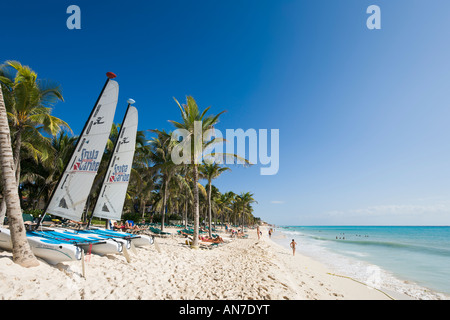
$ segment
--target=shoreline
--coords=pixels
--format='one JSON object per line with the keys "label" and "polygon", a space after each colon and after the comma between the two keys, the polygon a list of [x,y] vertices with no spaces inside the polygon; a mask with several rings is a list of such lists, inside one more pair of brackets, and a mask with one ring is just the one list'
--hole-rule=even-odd
{"label": "shoreline", "polygon": [[[370,273],[360,274],[354,271],[350,272],[341,264],[344,262],[358,265],[368,269],[372,268],[379,270],[383,283],[375,287],[398,299],[407,300],[449,300],[450,296],[446,294],[418,284],[411,280],[404,279],[399,275],[393,273],[382,268],[377,265],[361,260],[356,257],[350,257],[334,252],[330,252],[326,249],[322,248],[319,256],[315,256],[310,253],[301,253],[307,256],[318,261],[326,266],[330,271],[338,276],[345,277],[357,282],[363,282],[370,281]],[[284,232],[284,229],[279,227],[277,230],[278,235],[271,239],[277,244],[289,250],[287,242],[293,235]],[[328,254],[333,255],[333,259],[322,257]],[[337,265],[334,259],[336,258],[341,261]]]}
{"label": "shoreline", "polygon": [[[81,277],[81,262],[63,263],[53,267],[41,261],[39,267],[25,269],[13,263],[10,252],[0,250],[0,298],[8,300],[34,299],[63,300],[104,300],[117,299],[138,300],[372,300],[408,299],[407,297],[378,291],[350,279],[335,276],[321,263],[297,253],[293,257],[291,251],[276,243],[267,236],[266,228],[262,227],[263,237],[258,242],[256,230],[248,230],[249,239],[231,239],[229,234],[219,231],[224,240],[229,242],[214,249],[205,249],[193,250],[184,244],[186,239],[179,236],[164,238],[155,237],[159,251],[155,245],[136,249],[137,255],[131,255],[131,264],[121,255],[98,256],[94,255],[86,257],[86,278]],[[166,228],[167,232],[176,233],[176,229]]]}
{"label": "shoreline", "polygon": [[[303,284],[304,278],[309,276],[312,279],[317,279],[312,296],[307,296],[307,299],[330,300],[328,299],[345,300],[415,300],[413,297],[384,288],[373,288],[357,280],[345,275],[338,274],[323,263],[313,258],[303,254],[297,249],[294,257],[291,249],[276,241],[276,233],[282,233],[277,230],[269,240],[272,244],[273,249],[281,256],[287,254],[293,257],[289,259],[279,259],[285,263],[286,268],[292,270],[293,280]],[[295,267],[299,268],[302,273],[295,275]]]}

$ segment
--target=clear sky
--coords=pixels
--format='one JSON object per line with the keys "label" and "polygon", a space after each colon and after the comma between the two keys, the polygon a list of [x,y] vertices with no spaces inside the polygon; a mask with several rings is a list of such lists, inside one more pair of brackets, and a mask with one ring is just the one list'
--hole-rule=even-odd
{"label": "clear sky", "polygon": [[[261,176],[259,164],[246,169],[234,167],[213,183],[222,191],[252,191],[257,201],[254,214],[269,222],[284,225],[450,225],[450,40],[450,2],[446,0],[410,0],[406,1],[366,0],[290,0],[258,1],[242,0],[220,1],[204,0],[128,1],[15,1],[2,2],[0,13],[2,28],[0,62],[13,59],[31,67],[41,78],[54,80],[62,85],[65,102],[55,105],[54,115],[68,121],[75,134],[79,133],[104,83],[106,71],[115,71],[120,86],[119,101],[115,121],[120,122],[125,111],[127,98],[133,98],[139,111],[139,130],[173,128],[167,119],[179,120],[181,115],[172,97],[184,102],[186,95],[192,95],[202,109],[211,105],[211,113],[227,110],[218,126],[221,131],[228,129],[279,129],[280,137],[279,172],[272,176]],[[374,4],[381,8],[381,30],[370,30],[366,27],[367,7]],[[73,3],[81,8],[81,30],[68,30],[66,8]]]}

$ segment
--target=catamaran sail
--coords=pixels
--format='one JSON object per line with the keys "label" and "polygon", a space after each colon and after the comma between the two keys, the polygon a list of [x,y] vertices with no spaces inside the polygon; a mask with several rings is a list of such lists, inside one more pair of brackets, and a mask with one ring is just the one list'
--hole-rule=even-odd
{"label": "catamaran sail", "polygon": [[[138,122],[138,113],[136,108],[130,105],[135,101],[129,98],[129,103],[110,159],[108,165],[100,192],[95,204],[92,216],[108,219],[120,219],[122,214],[122,210],[130,177],[132,164],[135,151],[135,147]],[[73,234],[80,237],[91,239],[103,239],[110,242],[111,240],[122,244],[124,249],[128,249],[133,245],[138,246],[151,244],[153,241],[145,236],[139,236],[123,233],[106,232],[97,228],[93,228],[88,226],[87,230],[61,229],[66,234]]]}
{"label": "catamaran sail", "polygon": [[[108,165],[108,169],[101,187],[93,212],[93,216],[111,220],[121,220],[124,203],[129,182],[135,149],[136,137],[138,125],[138,112],[136,108],[130,105],[136,101],[129,99],[126,113],[124,117],[111,159]],[[153,238],[145,235],[136,235],[97,228],[90,228],[87,232],[93,233],[103,237],[108,237],[118,239],[125,239],[135,246],[143,246],[153,244]]]}
{"label": "catamaran sail", "polygon": [[80,136],[75,150],[49,202],[45,212],[64,218],[80,221],[89,194],[100,164],[111,129],[118,99],[118,95],[119,87],[116,81],[108,79],[96,104],[93,109],[89,118]]}
{"label": "catamaran sail", "polygon": [[135,151],[136,138],[138,123],[138,114],[137,109],[129,104],[118,137],[102,186],[93,211],[93,216],[106,219],[115,220],[120,220],[122,215],[122,211],[130,178],[133,159]]}
{"label": "catamaran sail", "polygon": [[[48,213],[71,220],[80,221],[89,194],[100,164],[111,129],[118,100],[118,82],[110,80],[116,76],[112,73],[107,73],[108,78],[79,138],[75,149],[53,193],[41,219]],[[86,248],[97,254],[117,253],[122,252],[123,242],[94,237],[76,236],[63,230],[53,229],[37,230],[40,221],[34,231],[34,235],[58,240],[65,243],[69,243]]]}

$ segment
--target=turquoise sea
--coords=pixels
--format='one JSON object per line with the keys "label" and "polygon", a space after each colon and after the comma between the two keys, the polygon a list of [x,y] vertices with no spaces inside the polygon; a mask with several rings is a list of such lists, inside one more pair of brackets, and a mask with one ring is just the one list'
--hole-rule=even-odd
{"label": "turquoise sea", "polygon": [[275,228],[275,232],[271,239],[287,247],[293,238],[297,243],[299,252],[322,262],[331,268],[335,273],[352,277],[375,287],[384,288],[403,293],[419,299],[449,299],[450,295],[450,227],[416,226],[284,226]]}

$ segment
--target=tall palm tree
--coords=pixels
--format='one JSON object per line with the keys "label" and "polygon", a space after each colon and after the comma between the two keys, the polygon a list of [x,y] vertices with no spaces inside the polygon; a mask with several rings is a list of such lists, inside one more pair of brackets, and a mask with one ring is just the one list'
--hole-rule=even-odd
{"label": "tall palm tree", "polygon": [[231,212],[229,219],[230,223],[233,222],[234,226],[235,225],[239,224],[237,223],[238,211],[240,203],[238,198],[239,196],[232,191],[230,191],[226,193],[229,198],[230,206],[232,211]]}
{"label": "tall palm tree", "polygon": [[229,214],[233,212],[232,208],[231,207],[231,192],[227,192],[225,193],[220,193],[218,199],[215,200],[219,207],[219,210],[221,217],[222,224],[223,223],[227,221],[229,222]]}
{"label": "tall palm tree", "polygon": [[216,227],[218,226],[218,222],[219,214],[221,214],[222,210],[221,203],[221,198],[222,194],[219,190],[218,188],[213,185],[212,184],[211,191],[211,210],[213,214],[212,216],[212,220],[214,221]]}
{"label": "tall palm tree", "polygon": [[212,181],[212,180],[217,178],[218,177],[224,172],[228,170],[232,170],[228,167],[223,167],[217,164],[218,163],[206,164],[206,163],[201,166],[200,167],[200,173],[202,177],[208,181],[208,214],[209,232],[209,236],[212,237],[212,215],[211,211],[212,207],[211,199]]}
{"label": "tall palm tree", "polygon": [[156,177],[155,172],[152,168],[146,167],[148,168],[143,168],[136,170],[139,172],[139,176],[141,180],[141,183],[137,185],[137,190],[135,197],[138,199],[143,219],[145,215],[145,210],[147,203],[148,203],[155,188],[155,179]]}
{"label": "tall palm tree", "polygon": [[245,212],[248,206],[253,203],[257,203],[257,201],[252,197],[254,196],[252,193],[248,192],[243,192],[238,196],[238,200],[242,209],[242,231],[244,231],[245,221]]}
{"label": "tall palm tree", "polygon": [[172,178],[174,177],[177,167],[172,161],[171,157],[171,153],[174,142],[171,138],[171,133],[168,133],[163,130],[162,131],[156,130],[150,130],[153,132],[157,133],[158,136],[153,138],[149,141],[149,146],[150,144],[152,150],[151,155],[151,159],[154,164],[153,168],[161,173],[162,181],[163,185],[161,190],[163,195],[162,200],[163,200],[161,212],[161,231],[164,231],[165,216],[167,212],[167,202],[169,194],[169,185]]}
{"label": "tall palm tree", "polygon": [[[192,248],[198,248],[199,224],[199,217],[200,213],[199,202],[199,193],[198,184],[199,176],[198,167],[199,165],[198,160],[204,148],[212,145],[219,140],[215,138],[208,141],[204,141],[200,138],[201,144],[200,146],[195,145],[196,136],[198,134],[203,135],[208,130],[218,123],[219,116],[226,111],[223,111],[216,115],[205,116],[210,108],[210,106],[201,112],[200,111],[193,97],[188,96],[186,100],[186,104],[181,105],[175,98],[175,100],[181,112],[182,121],[180,122],[169,120],[177,129],[183,129],[190,134],[187,138],[191,143],[191,157],[189,165],[192,166],[194,199],[193,207],[194,211],[194,227]],[[199,133],[195,129],[199,123],[201,125]]]}
{"label": "tall palm tree", "polygon": [[[64,121],[51,115],[51,107],[59,101],[63,101],[62,93],[60,86],[48,81],[38,79],[36,73],[30,68],[16,61],[6,61],[5,65],[0,66],[0,81],[4,86],[4,93],[7,97],[6,102],[6,107],[11,131],[14,156],[16,179],[17,185],[20,180],[20,160],[21,148],[26,148],[38,157],[45,159],[48,155],[42,153],[39,146],[46,141],[43,133],[49,134],[54,136],[64,127],[70,130],[69,125]],[[15,73],[11,72],[12,69]]]}
{"label": "tall palm tree", "polygon": [[66,131],[62,131],[57,135],[52,137],[48,152],[49,154],[46,160],[37,162],[33,159],[28,157],[22,160],[21,179],[21,189],[28,191],[29,197],[35,201],[30,204],[34,210],[41,199],[46,201],[50,195],[64,169],[65,165],[70,159],[76,144],[77,137],[71,136],[70,137]]}
{"label": "tall palm tree", "polygon": [[7,114],[2,92],[2,86],[0,83],[0,164],[1,168],[5,199],[8,212],[12,244],[13,261],[18,264],[25,267],[31,267],[39,265],[39,264],[31,249],[26,237],[26,233],[23,220],[15,175],[13,154],[11,144],[10,131],[7,119]]}
{"label": "tall palm tree", "polygon": [[190,184],[192,180],[191,178],[190,169],[188,165],[183,165],[180,169],[180,173],[184,178],[185,182],[183,185],[182,191],[184,191],[184,195],[182,195],[182,199],[184,200],[184,208],[182,218],[183,219],[185,228],[187,228],[188,222],[188,208],[190,200],[192,200],[193,196],[192,191]]}

